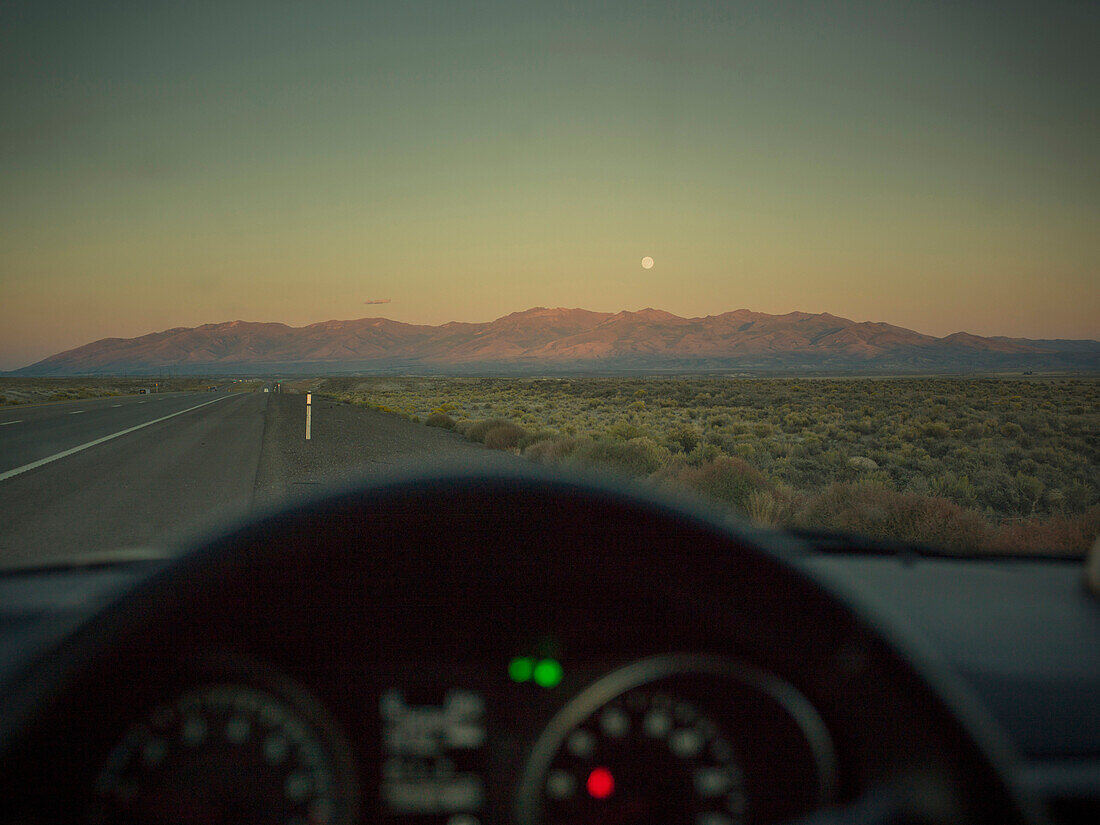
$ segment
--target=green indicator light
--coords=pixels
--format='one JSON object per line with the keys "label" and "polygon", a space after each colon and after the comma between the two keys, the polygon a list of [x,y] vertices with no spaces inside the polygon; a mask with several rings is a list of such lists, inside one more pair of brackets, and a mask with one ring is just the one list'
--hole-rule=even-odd
{"label": "green indicator light", "polygon": [[563,675],[563,669],[558,661],[551,659],[543,659],[534,667],[533,676],[535,683],[544,688],[552,688],[556,686],[561,682]]}
{"label": "green indicator light", "polygon": [[535,663],[533,659],[529,657],[518,657],[512,659],[508,667],[508,672],[511,679],[518,683],[529,681],[532,677],[535,671]]}

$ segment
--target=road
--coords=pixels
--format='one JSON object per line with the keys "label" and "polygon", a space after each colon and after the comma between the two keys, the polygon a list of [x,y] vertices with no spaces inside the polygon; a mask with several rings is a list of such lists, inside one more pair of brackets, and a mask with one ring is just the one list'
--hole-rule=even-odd
{"label": "road", "polygon": [[26,560],[61,556],[79,552],[149,545],[197,526],[204,520],[244,511],[250,506],[262,443],[267,393],[181,393],[58,403],[0,411],[0,560]]}
{"label": "road", "polygon": [[313,440],[304,441],[304,397],[263,392],[204,392],[106,398],[0,409],[0,563],[46,560],[85,552],[161,545],[331,484],[426,459],[462,460],[490,466],[519,459],[484,449],[449,432],[414,424],[374,411],[314,398]]}

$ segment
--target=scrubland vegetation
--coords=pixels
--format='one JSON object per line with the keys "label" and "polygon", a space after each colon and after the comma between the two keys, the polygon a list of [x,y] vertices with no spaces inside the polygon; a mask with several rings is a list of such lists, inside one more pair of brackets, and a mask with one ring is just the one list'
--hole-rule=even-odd
{"label": "scrubland vegetation", "polygon": [[516,452],[534,461],[592,468],[675,488],[688,488],[759,524],[847,531],[948,547],[996,552],[1042,551],[1065,554],[1083,554],[1100,531],[1100,382],[1092,378],[1035,380],[922,378],[902,379],[553,378],[549,379],[428,378],[335,378],[313,383],[313,391],[399,415],[416,422],[454,430],[489,447]]}
{"label": "scrubland vegetation", "polygon": [[[142,388],[150,392],[197,391],[205,389],[214,383],[213,379],[201,378],[172,378],[168,379],[152,378],[38,378],[4,377],[0,379],[0,406],[138,394]],[[249,388],[254,390],[260,384],[254,381]],[[221,386],[226,383],[225,378],[216,382]]]}

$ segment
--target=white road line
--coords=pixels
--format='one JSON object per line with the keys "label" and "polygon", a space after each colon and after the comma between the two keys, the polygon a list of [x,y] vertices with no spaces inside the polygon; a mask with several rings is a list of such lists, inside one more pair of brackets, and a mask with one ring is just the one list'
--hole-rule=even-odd
{"label": "white road line", "polygon": [[12,420],[14,421],[9,421],[0,423],[0,426],[6,426],[12,424],[22,423],[22,420]]}
{"label": "white road line", "polygon": [[71,415],[76,414],[80,414],[86,411],[84,410],[79,410],[75,411],[72,411],[67,414]]}
{"label": "white road line", "polygon": [[123,406],[120,404],[116,404],[111,406],[113,407],[111,408],[117,408]]}
{"label": "white road line", "polygon": [[105,442],[151,425],[223,400],[230,396],[224,396],[126,429],[94,440],[0,474],[0,481],[2,481]]}

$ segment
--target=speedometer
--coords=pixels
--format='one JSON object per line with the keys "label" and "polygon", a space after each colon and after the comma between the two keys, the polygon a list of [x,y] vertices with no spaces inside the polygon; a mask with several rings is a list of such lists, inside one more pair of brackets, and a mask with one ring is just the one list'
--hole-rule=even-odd
{"label": "speedometer", "polygon": [[177,823],[238,822],[323,825],[340,825],[354,821],[358,796],[346,746],[321,711],[304,695],[233,683],[212,683],[193,688],[155,705],[143,720],[132,725],[108,756],[96,782],[89,819],[92,823],[153,822]]}
{"label": "speedometer", "polygon": [[724,825],[781,820],[807,812],[830,800],[835,782],[835,758],[826,727],[810,703],[787,682],[744,665],[711,657],[682,655],[648,659],[613,672],[580,693],[553,718],[537,742],[517,793],[517,820],[524,825],[562,825],[577,823]]}

